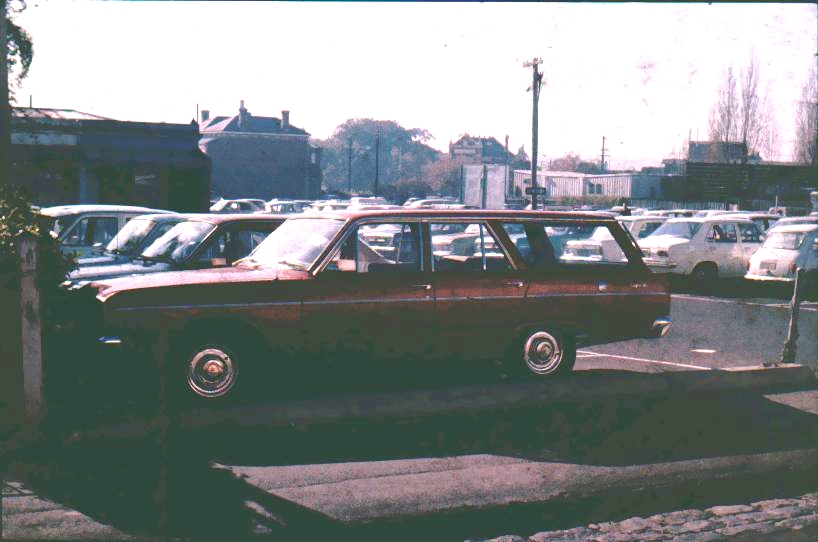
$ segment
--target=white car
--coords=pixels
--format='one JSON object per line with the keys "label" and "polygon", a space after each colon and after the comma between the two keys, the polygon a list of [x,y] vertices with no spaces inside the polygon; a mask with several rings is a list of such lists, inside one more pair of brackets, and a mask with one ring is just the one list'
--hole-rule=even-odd
{"label": "white car", "polygon": [[745,278],[754,280],[788,282],[794,281],[796,269],[814,270],[818,269],[818,224],[800,224],[772,228],[768,233],[767,237],[761,248],[750,258],[748,270]]}
{"label": "white car", "polygon": [[744,277],[748,262],[753,253],[761,246],[761,232],[753,222],[746,218],[724,218],[720,214],[708,217],[697,217],[669,219],[651,235],[639,241],[645,263],[656,273],[670,273],[691,276],[703,282],[721,277]]}
{"label": "white car", "polygon": [[[565,243],[560,259],[568,261],[626,261],[626,257],[607,227],[598,227],[588,238],[570,240]],[[635,239],[643,239],[652,233],[665,222],[666,217],[638,215],[640,216],[617,216],[616,218],[631,234]]]}
{"label": "white car", "polygon": [[744,212],[742,213],[731,213],[720,215],[722,217],[731,217],[747,218],[751,220],[759,227],[760,231],[765,232],[782,217],[774,214],[763,212]]}

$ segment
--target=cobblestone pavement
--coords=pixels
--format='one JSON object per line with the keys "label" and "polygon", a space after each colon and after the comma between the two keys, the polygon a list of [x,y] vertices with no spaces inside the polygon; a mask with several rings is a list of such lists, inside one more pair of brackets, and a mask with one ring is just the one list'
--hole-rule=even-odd
{"label": "cobblestone pavement", "polygon": [[725,540],[737,541],[752,540],[798,541],[818,540],[818,493],[810,493],[797,498],[769,500],[737,505],[716,506],[704,510],[692,509],[653,515],[646,518],[634,517],[618,522],[605,522],[564,530],[541,532],[532,535],[527,538],[516,535],[505,535],[485,542],[563,542],[574,541],[607,542],[646,541],[702,542]]}

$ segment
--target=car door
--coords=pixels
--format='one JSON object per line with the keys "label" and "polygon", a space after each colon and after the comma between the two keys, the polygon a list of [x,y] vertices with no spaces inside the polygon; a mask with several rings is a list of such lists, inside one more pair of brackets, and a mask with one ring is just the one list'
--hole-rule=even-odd
{"label": "car door", "polygon": [[741,246],[740,253],[741,258],[740,265],[738,272],[742,275],[746,272],[750,258],[760,247],[762,243],[762,232],[754,222],[737,223],[739,245]]}
{"label": "car door", "polygon": [[[440,353],[450,358],[470,359],[492,357],[502,354],[514,330],[514,323],[522,309],[527,283],[524,273],[514,267],[506,246],[493,232],[488,221],[469,219],[439,221],[429,220],[427,225],[432,249],[433,282],[436,298],[436,318]],[[460,234],[447,233],[460,230]]]}
{"label": "car door", "polygon": [[720,221],[708,224],[705,236],[704,257],[699,260],[714,262],[718,267],[718,273],[720,277],[734,277],[743,275],[744,259],[742,247],[738,240],[738,230],[736,222]]}
{"label": "car door", "polygon": [[[309,359],[316,359],[316,367],[344,381],[359,379],[357,383],[388,378],[406,377],[423,371],[417,366],[430,354],[429,347],[434,330],[434,290],[431,278],[424,267],[419,221],[382,219],[353,225],[338,243],[324,264],[319,267],[315,279],[304,293],[303,326],[312,337],[306,341],[305,350]],[[371,246],[367,241],[373,232],[393,231],[392,238],[388,245]]]}
{"label": "car door", "polygon": [[549,238],[548,232],[559,232],[567,228],[578,228],[581,224],[568,221],[545,221],[527,225],[526,230],[530,252],[525,256],[530,282],[526,296],[525,317],[526,326],[560,331],[576,337],[580,343],[597,341],[605,337],[634,337],[643,335],[659,312],[665,312],[666,288],[640,261],[637,247],[621,227],[608,223],[596,223],[595,227],[608,227],[616,246],[604,259],[595,260],[560,259],[561,240]]}

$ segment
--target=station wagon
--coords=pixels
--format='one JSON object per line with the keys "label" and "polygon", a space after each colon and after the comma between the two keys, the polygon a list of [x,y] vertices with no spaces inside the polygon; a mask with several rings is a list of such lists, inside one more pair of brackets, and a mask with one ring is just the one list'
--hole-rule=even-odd
{"label": "station wagon", "polygon": [[[137,365],[148,357],[132,353],[148,348],[155,333],[168,336],[170,387],[189,397],[211,399],[241,395],[241,389],[259,388],[273,396],[301,384],[323,381],[340,388],[343,382],[415,382],[432,385],[439,374],[456,365],[466,374],[484,360],[504,374],[543,378],[572,372],[577,346],[665,335],[670,324],[670,298],[666,279],[653,275],[642,261],[636,242],[614,218],[591,213],[463,210],[384,210],[297,215],[285,221],[247,257],[226,268],[166,273],[94,282],[74,292],[78,304],[86,303],[83,336],[100,344],[108,366],[121,367],[113,358],[130,355]],[[615,261],[562,261],[548,233],[581,228],[607,228],[625,256]],[[453,239],[462,240],[453,251]]]}

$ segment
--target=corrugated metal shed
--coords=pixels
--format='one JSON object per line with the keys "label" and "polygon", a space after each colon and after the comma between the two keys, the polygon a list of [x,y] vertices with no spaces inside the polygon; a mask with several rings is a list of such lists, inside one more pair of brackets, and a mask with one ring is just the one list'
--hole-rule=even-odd
{"label": "corrugated metal shed", "polygon": [[14,107],[13,112],[13,116],[21,118],[34,119],[71,120],[113,120],[109,118],[68,109],[32,108],[18,107]]}

